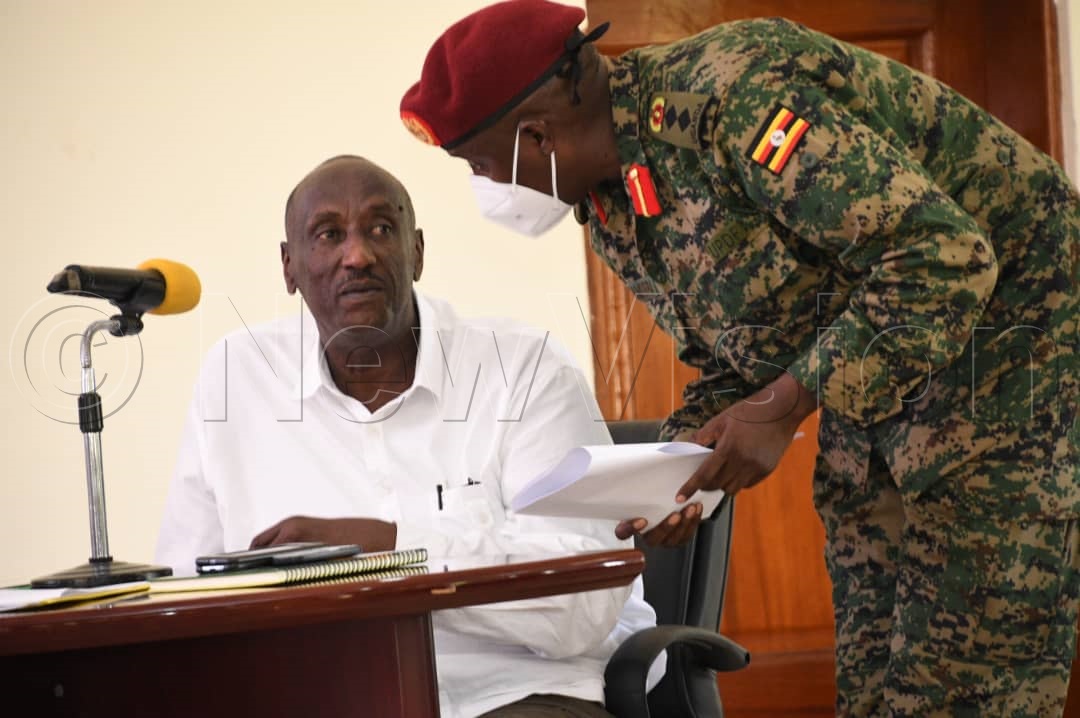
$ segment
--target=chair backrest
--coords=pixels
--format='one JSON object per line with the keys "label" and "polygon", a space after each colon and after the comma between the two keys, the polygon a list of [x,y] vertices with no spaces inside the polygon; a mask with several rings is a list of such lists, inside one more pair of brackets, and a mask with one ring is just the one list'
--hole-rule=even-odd
{"label": "chair backrest", "polygon": [[[718,630],[725,592],[733,519],[733,498],[726,495],[713,514],[702,521],[694,537],[683,546],[672,548],[647,546],[639,537],[635,546],[645,554],[646,568],[643,575],[645,598],[655,610],[658,624],[692,626],[714,631]],[[669,656],[668,675],[648,696],[653,715],[694,715],[692,706],[703,704],[689,695],[696,690],[680,669],[681,659],[677,656]],[[638,443],[658,440],[660,421],[608,421],[614,443]]]}

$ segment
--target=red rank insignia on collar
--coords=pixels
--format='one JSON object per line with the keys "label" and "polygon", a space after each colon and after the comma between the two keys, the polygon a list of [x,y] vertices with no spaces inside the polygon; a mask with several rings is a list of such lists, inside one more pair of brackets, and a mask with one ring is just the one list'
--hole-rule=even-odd
{"label": "red rank insignia on collar", "polygon": [[608,217],[603,205],[597,193],[589,191],[588,196],[592,203],[595,213],[601,224],[606,225]]}
{"label": "red rank insignia on collar", "polygon": [[659,215],[662,211],[651,176],[650,170],[644,165],[635,163],[631,165],[626,177],[626,183],[636,215],[647,217],[653,217]]}

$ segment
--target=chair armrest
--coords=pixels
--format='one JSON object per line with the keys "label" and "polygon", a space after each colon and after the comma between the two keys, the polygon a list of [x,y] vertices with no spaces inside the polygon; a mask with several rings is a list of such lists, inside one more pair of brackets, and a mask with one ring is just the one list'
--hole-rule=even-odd
{"label": "chair armrest", "polygon": [[[747,650],[728,638],[701,628],[681,626],[658,626],[640,631],[631,636],[618,647],[609,660],[605,670],[605,705],[608,711],[621,718],[649,718],[649,713],[646,692],[646,682],[649,669],[657,657],[665,650],[677,647],[685,661],[700,672],[740,670],[749,664],[750,655]],[[715,692],[715,681],[711,689]]]}

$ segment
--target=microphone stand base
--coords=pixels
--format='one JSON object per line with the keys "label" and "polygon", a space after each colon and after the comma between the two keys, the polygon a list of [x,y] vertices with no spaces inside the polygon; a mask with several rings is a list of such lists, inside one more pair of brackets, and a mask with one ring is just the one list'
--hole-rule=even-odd
{"label": "microphone stand base", "polygon": [[85,588],[127,582],[141,581],[172,575],[172,570],[168,567],[115,561],[110,558],[102,560],[91,561],[80,566],[31,580],[31,588],[65,588],[70,587]]}

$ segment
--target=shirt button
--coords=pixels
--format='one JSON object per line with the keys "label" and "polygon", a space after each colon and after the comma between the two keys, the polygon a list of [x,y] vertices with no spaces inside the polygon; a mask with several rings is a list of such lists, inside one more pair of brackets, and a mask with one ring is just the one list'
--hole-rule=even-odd
{"label": "shirt button", "polygon": [[800,165],[805,168],[809,168],[815,166],[818,162],[818,156],[812,152],[806,152],[800,155],[799,161]]}
{"label": "shirt button", "polygon": [[1004,180],[1004,172],[1000,169],[995,169],[987,176],[986,181],[989,186],[995,188],[1001,186]]}
{"label": "shirt button", "polygon": [[1003,148],[998,150],[997,155],[997,160],[1003,164],[1009,164],[1011,161],[1011,156],[1010,152],[1006,149]]}

